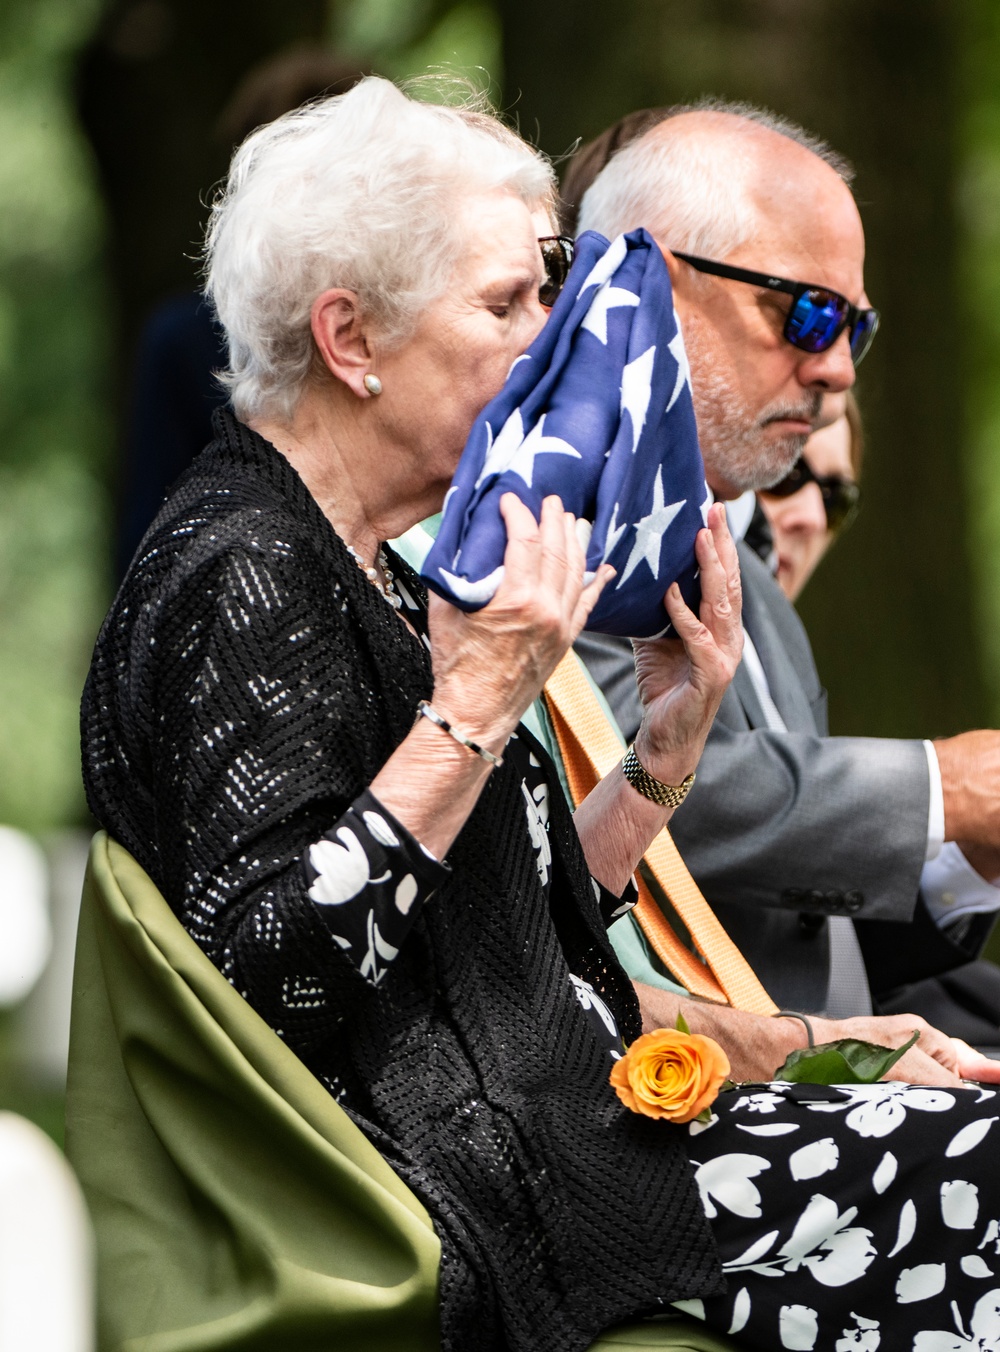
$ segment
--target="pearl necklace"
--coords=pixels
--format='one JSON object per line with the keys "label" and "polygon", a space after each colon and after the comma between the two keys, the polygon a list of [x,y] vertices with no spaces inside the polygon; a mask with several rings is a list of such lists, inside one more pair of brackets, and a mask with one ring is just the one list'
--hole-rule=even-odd
{"label": "pearl necklace", "polygon": [[398,611],[402,605],[402,601],[394,587],[394,574],[389,568],[384,551],[380,547],[377,558],[379,567],[384,578],[384,584],[379,575],[379,570],[373,566],[367,566],[359,554],[350,544],[346,544],[347,551],[354,559],[369,581],[392,608]]}

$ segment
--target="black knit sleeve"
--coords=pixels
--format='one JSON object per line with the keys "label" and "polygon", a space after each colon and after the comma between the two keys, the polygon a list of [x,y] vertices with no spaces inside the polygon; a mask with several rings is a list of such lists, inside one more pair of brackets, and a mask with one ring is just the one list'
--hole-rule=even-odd
{"label": "black knit sleeve", "polygon": [[[147,704],[148,766],[141,767],[154,796],[156,860],[165,893],[190,933],[263,1018],[304,1055],[327,1036],[369,983],[362,974],[366,955],[354,925],[347,935],[330,919],[330,908],[310,894],[309,851],[373,809],[365,787],[393,750],[391,738],[365,712],[375,704],[375,676],[367,665],[349,590],[334,579],[317,595],[317,573],[277,540],[232,545],[191,574],[161,604],[149,632],[136,625],[130,636],[140,676],[135,696]],[[404,852],[417,888],[407,914],[384,886],[373,911],[374,882],[365,892],[363,928],[373,912],[389,945],[398,949],[425,899],[447,872],[409,839]],[[378,868],[376,832],[365,834]]]}

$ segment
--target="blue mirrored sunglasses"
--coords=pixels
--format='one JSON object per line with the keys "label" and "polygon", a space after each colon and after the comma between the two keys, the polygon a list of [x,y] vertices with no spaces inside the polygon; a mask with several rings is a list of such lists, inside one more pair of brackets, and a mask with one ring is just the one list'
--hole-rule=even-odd
{"label": "blue mirrored sunglasses", "polygon": [[843,295],[827,288],[781,278],[682,253],[676,251],[674,255],[701,272],[789,294],[793,299],[782,331],[785,339],[796,348],[811,353],[825,352],[834,344],[844,330],[848,329],[853,365],[858,366],[870,347],[879,325],[879,314],[875,309],[854,307]]}

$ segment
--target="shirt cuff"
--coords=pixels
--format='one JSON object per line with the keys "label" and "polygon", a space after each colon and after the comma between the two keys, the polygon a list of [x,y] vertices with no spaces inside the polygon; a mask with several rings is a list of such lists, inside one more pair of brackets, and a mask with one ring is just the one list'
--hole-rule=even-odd
{"label": "shirt cuff", "polygon": [[451,873],[449,866],[439,862],[366,788],[332,829],[307,849],[301,861],[308,893],[337,946],[371,984],[379,984],[398,952],[422,907]]}
{"label": "shirt cuff", "polygon": [[984,880],[968,861],[956,843],[946,841],[935,859],[925,864],[921,876],[921,890],[925,905],[938,926],[944,928],[964,917],[974,914],[990,913],[1000,910],[1000,888]]}
{"label": "shirt cuff", "polygon": [[940,853],[945,841],[945,825],[942,781],[936,752],[931,741],[924,739],[923,744],[927,758],[930,790],[928,814],[927,839],[925,861],[935,860]]}
{"label": "shirt cuff", "polygon": [[621,895],[617,896],[592,877],[591,882],[605,925],[609,926],[629,912],[638,903],[638,893],[634,877],[630,878]]}

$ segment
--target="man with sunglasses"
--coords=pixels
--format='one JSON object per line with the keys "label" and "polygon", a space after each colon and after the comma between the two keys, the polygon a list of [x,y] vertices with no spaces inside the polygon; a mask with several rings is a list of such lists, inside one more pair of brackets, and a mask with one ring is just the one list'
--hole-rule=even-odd
{"label": "man with sunglasses", "polygon": [[[922,1013],[945,1032],[1000,1049],[1000,970],[973,961],[991,926],[1000,891],[988,882],[1000,872],[1000,733],[984,732],[937,742],[827,737],[825,698],[802,624],[760,558],[741,544],[746,639],[743,662],[718,716],[686,807],[673,820],[671,830],[696,879],[781,1006],[842,1016],[872,1012],[872,990],[881,1009]],[[733,528],[746,530],[756,491],[787,482],[828,405],[848,390],[879,325],[863,288],[864,236],[845,161],[793,123],[744,106],[716,104],[633,113],[579,153],[566,176],[566,200],[580,206],[578,226],[610,236],[643,225],[664,248],[690,366],[693,395],[709,486],[730,503]],[[577,647],[608,697],[627,739],[634,733],[640,712],[630,649],[620,641],[586,634]]]}

